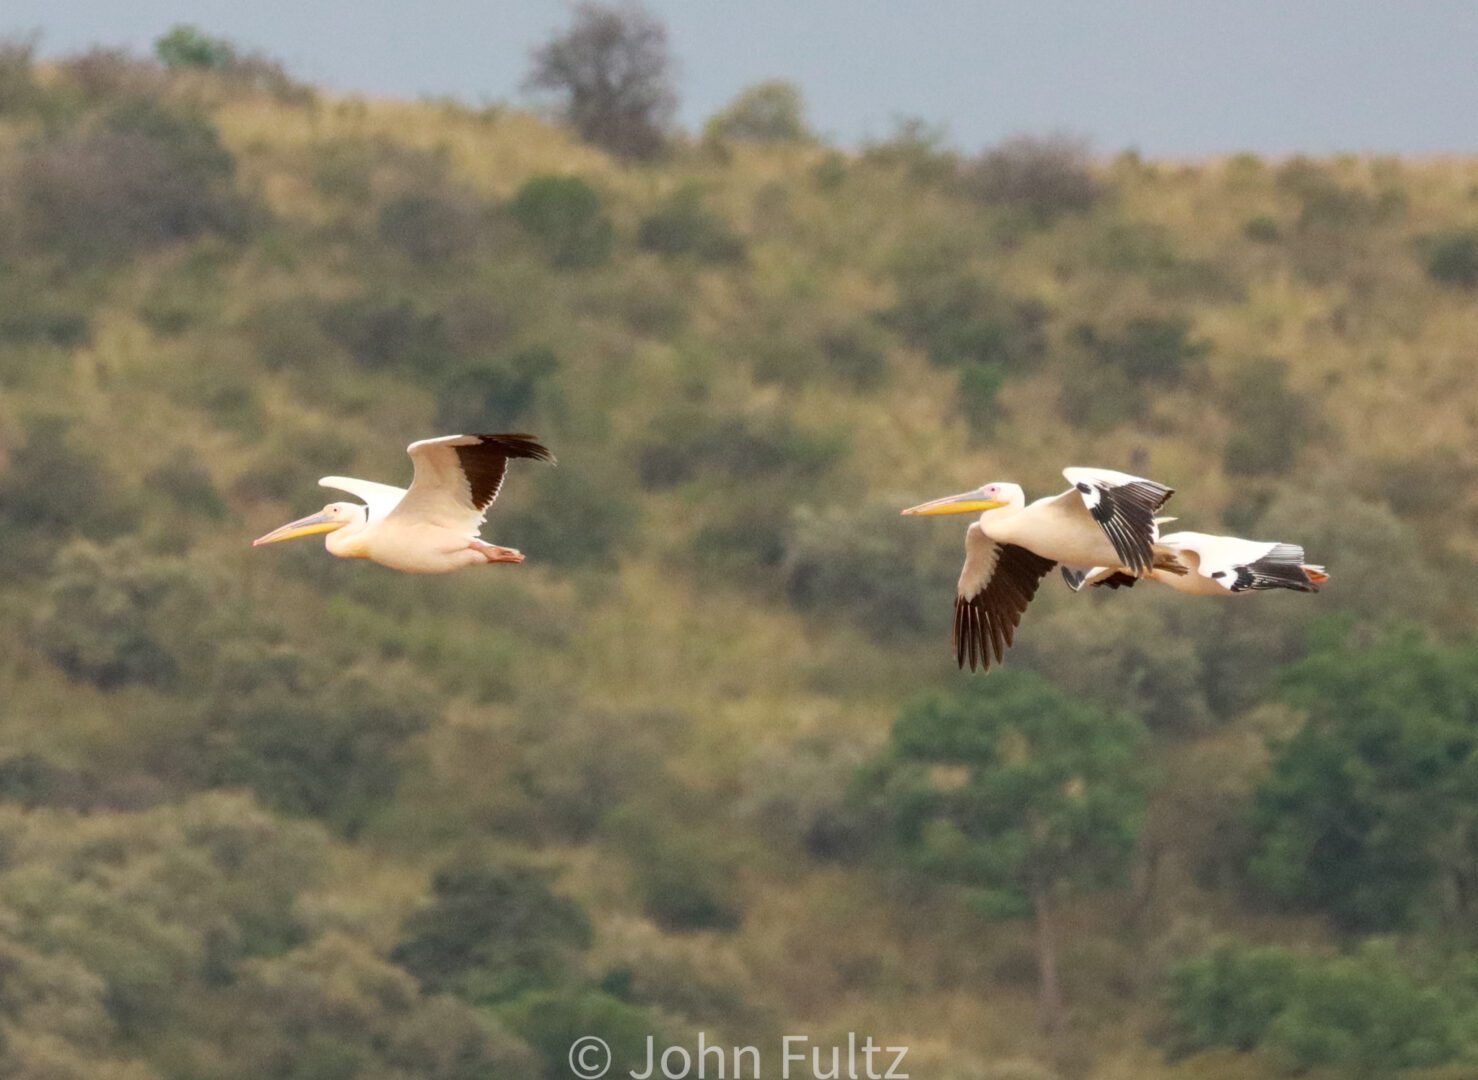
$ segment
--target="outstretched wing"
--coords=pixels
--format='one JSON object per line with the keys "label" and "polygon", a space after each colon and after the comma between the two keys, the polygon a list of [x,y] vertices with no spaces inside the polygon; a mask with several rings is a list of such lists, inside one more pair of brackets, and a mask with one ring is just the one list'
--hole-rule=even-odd
{"label": "outstretched wing", "polygon": [[992,653],[997,663],[1002,661],[1005,650],[1013,643],[1015,630],[1043,578],[1056,563],[1015,545],[998,544],[985,536],[978,522],[970,525],[966,539],[966,559],[957,590],[953,641],[958,663],[962,669],[968,661],[971,671],[989,669]]}
{"label": "outstretched wing", "polygon": [[1108,469],[1070,467],[1063,470],[1064,477],[1071,483],[1089,512],[1108,538],[1124,567],[1137,575],[1150,569],[1153,562],[1152,546],[1157,536],[1156,514],[1173,493],[1173,489],[1153,481]]}
{"label": "outstretched wing", "polygon": [[1133,587],[1138,578],[1118,568],[1104,567],[1094,567],[1084,571],[1075,571],[1063,566],[1060,571],[1069,588],[1076,592],[1081,591],[1085,586],[1098,587],[1105,586],[1114,590],[1124,587]]}
{"label": "outstretched wing", "polygon": [[[1234,593],[1278,589],[1317,593],[1317,581],[1326,578],[1321,569],[1305,567],[1305,550],[1299,545],[1188,532],[1167,535],[1161,541],[1167,548],[1195,553],[1197,572]],[[1310,569],[1321,571],[1317,577],[1309,573]]]}
{"label": "outstretched wing", "polygon": [[382,519],[392,512],[406,494],[406,489],[349,477],[330,476],[319,479],[319,486],[348,493],[360,498],[368,507],[368,521],[372,522]]}
{"label": "outstretched wing", "polygon": [[514,433],[457,435],[412,442],[407,451],[414,464],[414,480],[392,515],[398,518],[413,518],[457,529],[475,531],[502,487],[509,459],[520,458],[554,462],[553,454],[531,435]]}
{"label": "outstretched wing", "polygon": [[1133,575],[1118,569],[1100,568],[1100,571],[1089,580],[1088,584],[1094,587],[1106,587],[1112,590],[1116,590],[1120,588],[1132,588],[1139,579]]}

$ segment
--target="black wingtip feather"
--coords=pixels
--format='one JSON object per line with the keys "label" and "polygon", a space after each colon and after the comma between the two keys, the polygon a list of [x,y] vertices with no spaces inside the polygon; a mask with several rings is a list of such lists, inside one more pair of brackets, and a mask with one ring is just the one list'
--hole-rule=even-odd
{"label": "black wingtip feather", "polygon": [[1297,563],[1286,562],[1272,555],[1237,568],[1237,577],[1232,587],[1233,592],[1279,589],[1310,593],[1319,592],[1317,585],[1312,582],[1302,566]]}
{"label": "black wingtip feather", "polygon": [[985,588],[973,596],[956,595],[954,643],[958,666],[963,669],[968,661],[971,670],[989,671],[993,658],[996,664],[1003,662],[1005,653],[1014,643],[1014,635],[1022,615],[1036,592],[1041,580],[1056,564],[1025,549],[1007,544],[1002,548],[995,570]]}
{"label": "black wingtip feather", "polygon": [[502,486],[510,459],[532,459],[554,464],[554,455],[532,435],[521,433],[478,433],[466,437],[476,439],[477,443],[454,446],[459,463],[468,482],[472,503],[478,510],[483,511],[495,500]]}
{"label": "black wingtip feather", "polygon": [[1174,493],[1174,489],[1153,481],[1138,479],[1119,485],[1096,484],[1098,498],[1090,507],[1091,514],[1103,529],[1123,565],[1137,575],[1150,570],[1153,561],[1152,542],[1155,515]]}
{"label": "black wingtip feather", "polygon": [[511,458],[533,459],[556,464],[556,459],[550,450],[538,441],[537,436],[525,433],[473,433],[471,437],[478,438],[480,446],[492,448]]}

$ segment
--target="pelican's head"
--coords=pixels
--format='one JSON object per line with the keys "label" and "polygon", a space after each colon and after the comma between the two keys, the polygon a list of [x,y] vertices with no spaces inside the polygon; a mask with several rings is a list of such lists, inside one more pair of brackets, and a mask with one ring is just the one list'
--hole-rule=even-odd
{"label": "pelican's head", "polygon": [[254,540],[253,547],[309,535],[332,532],[346,527],[363,523],[367,516],[367,506],[348,502],[329,503],[319,512],[284,525]]}
{"label": "pelican's head", "polygon": [[970,491],[937,499],[903,510],[901,514],[911,516],[925,516],[968,513],[980,513],[1005,507],[1019,507],[1024,505],[1024,491],[1019,485],[1012,483],[992,482]]}

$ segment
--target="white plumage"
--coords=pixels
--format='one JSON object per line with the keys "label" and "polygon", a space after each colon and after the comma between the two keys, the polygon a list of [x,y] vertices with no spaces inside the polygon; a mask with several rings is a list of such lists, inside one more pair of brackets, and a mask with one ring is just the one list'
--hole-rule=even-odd
{"label": "white plumage", "polygon": [[1174,519],[1155,516],[1174,491],[1154,481],[1109,469],[1069,467],[1062,472],[1073,486],[1064,492],[1026,504],[1020,485],[999,482],[909,508],[902,513],[916,516],[980,512],[980,518],[967,529],[965,562],[957,588],[953,643],[959,666],[988,669],[993,658],[999,663],[1043,577],[1056,565],[1075,592],[1086,584],[1116,589],[1131,586],[1144,576],[1188,595],[1230,595],[1275,589],[1314,592],[1329,578],[1323,567],[1306,563],[1303,549],[1297,545],[1185,531],[1159,536],[1159,526]]}
{"label": "white plumage", "polygon": [[980,518],[967,529],[966,560],[957,590],[954,643],[958,664],[988,669],[992,655],[999,662],[1043,576],[1057,563],[1079,566],[1106,565],[1133,567],[1136,573],[1148,572],[1154,559],[1155,514],[1174,491],[1162,484],[1113,470],[1072,467],[1062,473],[1073,486],[1064,492],[1026,504],[1023,489],[1015,483],[994,482],[969,492],[938,499],[902,511],[907,515],[922,516],[979,512]]}
{"label": "white plumage", "polygon": [[[1274,541],[1260,541],[1188,531],[1161,536],[1154,545],[1156,560],[1147,577],[1180,592],[1196,595],[1223,596],[1278,589],[1315,593],[1328,576],[1323,566],[1308,564],[1302,546]],[[1075,589],[1086,585],[1116,588],[1132,586],[1137,578],[1121,566],[1095,566],[1081,575],[1064,574]]]}
{"label": "white plumage", "polygon": [[359,496],[365,503],[331,503],[317,514],[292,522],[254,541],[254,546],[324,532],[326,550],[340,558],[362,558],[411,573],[441,573],[495,562],[522,563],[522,552],[484,542],[477,534],[487,511],[501,489],[510,458],[524,458],[554,463],[553,455],[530,434],[505,433],[448,436],[414,442],[406,449],[414,465],[413,481],[408,489],[353,478],[333,476],[320,479],[320,485]]}

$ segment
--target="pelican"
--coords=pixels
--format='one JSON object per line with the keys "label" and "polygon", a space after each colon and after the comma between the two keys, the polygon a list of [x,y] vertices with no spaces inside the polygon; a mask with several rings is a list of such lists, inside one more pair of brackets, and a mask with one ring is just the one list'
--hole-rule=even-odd
{"label": "pelican", "polygon": [[988,670],[992,652],[999,663],[1043,577],[1058,563],[1070,566],[1112,566],[1138,576],[1155,568],[1156,514],[1174,490],[1150,480],[1107,469],[1069,467],[1062,473],[1072,486],[1064,492],[1026,504],[1023,488],[1013,483],[993,482],[968,492],[931,501],[901,511],[912,516],[980,513],[966,532],[966,558],[957,589],[953,640],[958,666]]}
{"label": "pelican", "polygon": [[[1154,545],[1157,561],[1145,576],[1185,594],[1223,597],[1276,589],[1313,593],[1330,578],[1324,567],[1307,563],[1304,549],[1299,545],[1185,531],[1162,536]],[[1122,567],[1098,565],[1081,574],[1062,567],[1063,577],[1076,592],[1085,585],[1113,588],[1132,587],[1139,578]]]}
{"label": "pelican", "polygon": [[347,477],[331,476],[320,479],[320,486],[358,496],[364,503],[338,502],[328,504],[321,511],[285,525],[253,541],[253,547],[324,532],[326,549],[336,557],[365,559],[408,573],[434,574],[493,563],[522,563],[525,555],[515,549],[489,544],[478,537],[479,527],[502,486],[510,458],[524,458],[554,463],[554,456],[530,434],[506,433],[445,436],[414,442],[406,449],[415,467],[410,489]]}

